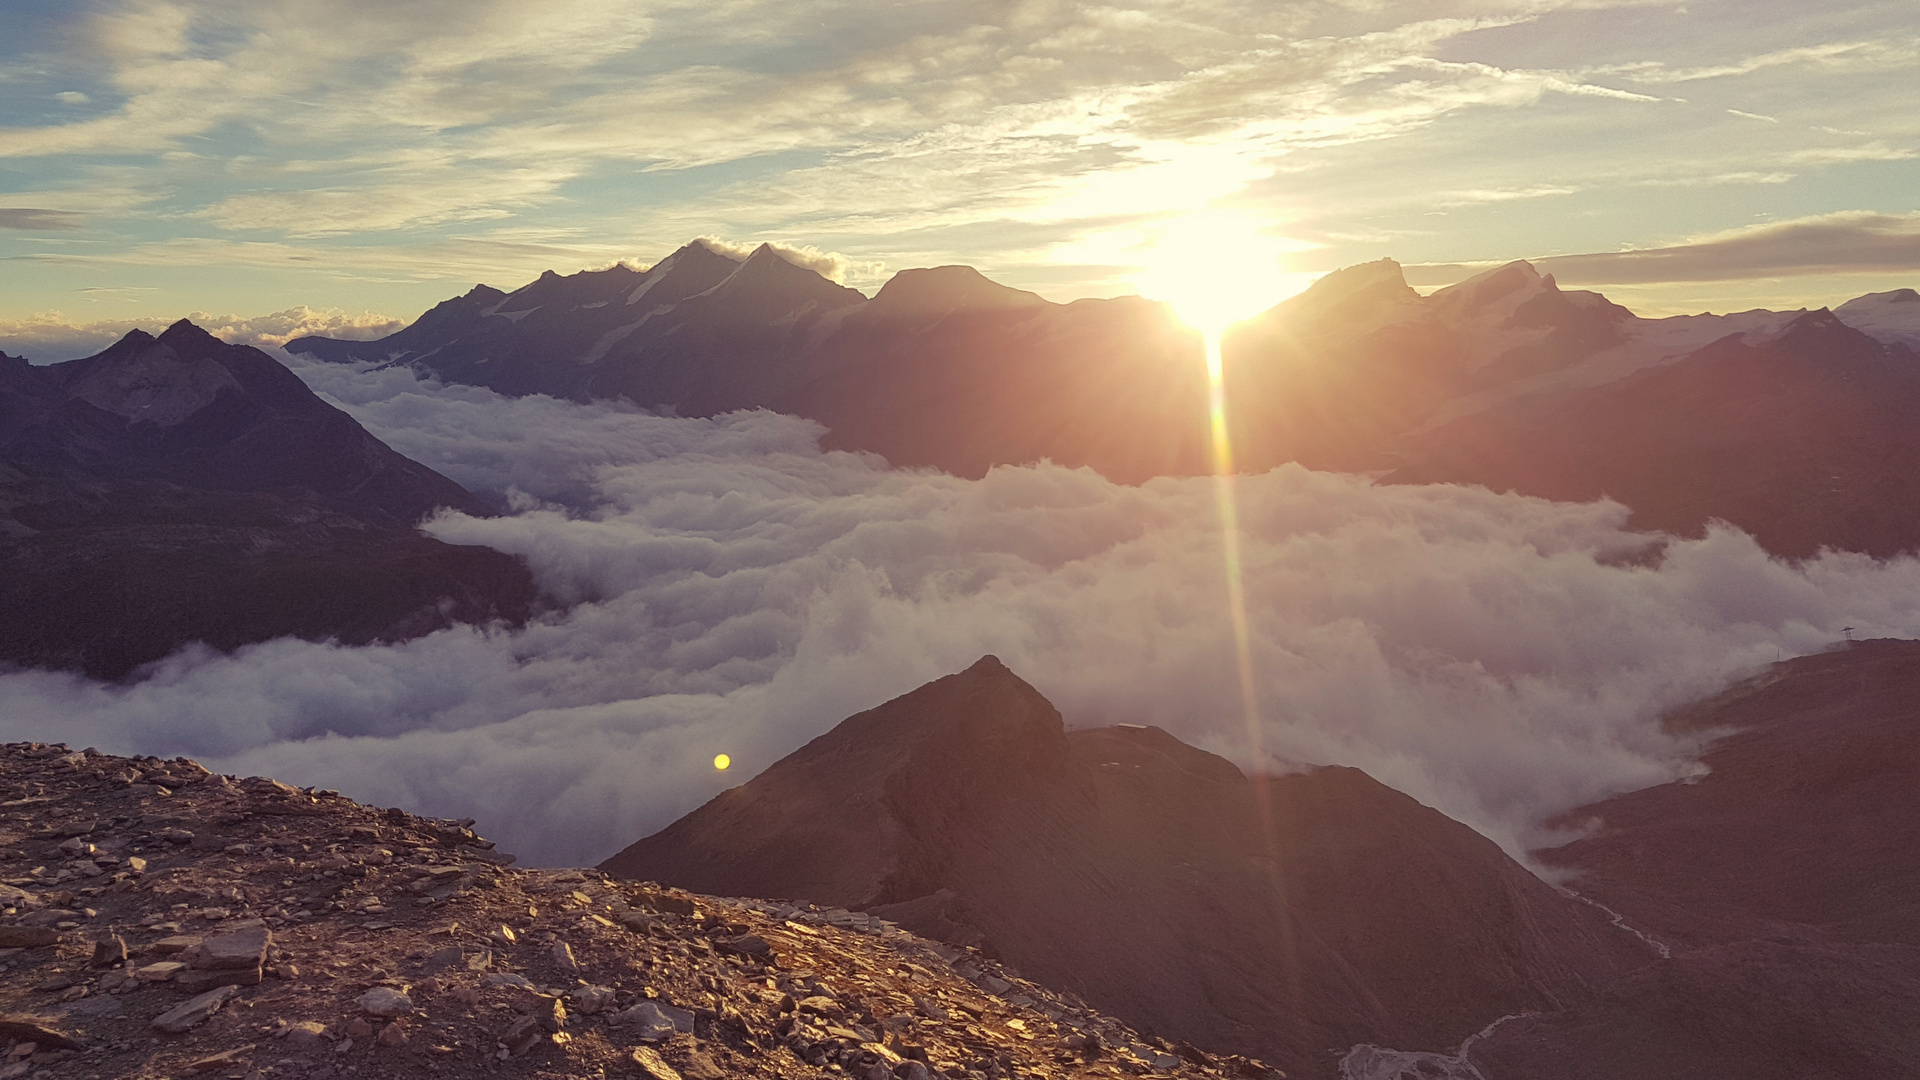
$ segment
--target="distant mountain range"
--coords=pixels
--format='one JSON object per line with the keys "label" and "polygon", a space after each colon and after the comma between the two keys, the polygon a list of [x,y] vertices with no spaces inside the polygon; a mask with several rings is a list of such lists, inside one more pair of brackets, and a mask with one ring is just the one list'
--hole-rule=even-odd
{"label": "distant mountain range", "polygon": [[487,516],[487,505],[445,477],[393,451],[344,413],[320,400],[283,365],[256,349],[225,344],[185,320],[156,337],[137,330],[97,356],[43,367],[0,354],[0,607],[18,615],[0,622],[0,663],[75,669],[115,679],[197,640],[221,649],[286,635],[357,643],[413,637],[456,621],[523,620],[535,601],[531,574],[520,560],[486,548],[443,544],[413,529],[439,506]]}
{"label": "distant mountain range", "polygon": [[1668,720],[1676,730],[1715,734],[1705,776],[1632,792],[1570,813],[1557,824],[1584,837],[1540,856],[1576,893],[1545,885],[1472,830],[1346,767],[1256,778],[1155,728],[1063,729],[1057,711],[993,657],[846,721],[755,777],[602,863],[608,873],[725,895],[774,897],[864,911],[933,938],[973,947],[1160,1036],[1260,1056],[1298,1080],[1618,1080],[1760,1080],[1908,1075],[1920,1038],[1911,1018],[1920,1001],[1920,754],[1920,642],[1874,641],[1785,662]]}
{"label": "distant mountain range", "polygon": [[[1393,482],[1461,481],[1568,500],[1613,495],[1633,508],[1637,525],[1696,534],[1716,517],[1746,528],[1776,553],[1799,556],[1830,546],[1883,554],[1920,547],[1920,511],[1889,503],[1909,473],[1920,338],[1920,295],[1908,290],[1864,296],[1837,309],[1641,319],[1596,293],[1566,290],[1520,261],[1422,297],[1388,259],[1329,274],[1308,290],[1230,331],[1225,347],[1229,415],[1238,467],[1258,472],[1286,462],[1384,476]],[[1162,305],[1135,297],[1056,304],[994,283],[962,265],[900,272],[869,299],[761,248],[741,261],[694,241],[644,272],[624,266],[561,277],[550,272],[510,294],[484,286],[439,305],[403,331],[373,342],[299,338],[288,349],[327,360],[402,363],[449,381],[583,400],[616,397],[689,416],[761,407],[820,420],[829,447],[876,451],[898,466],[933,466],[964,476],[1042,459],[1095,469],[1120,482],[1210,472],[1199,339]],[[1673,392],[1687,404],[1659,406]]]}

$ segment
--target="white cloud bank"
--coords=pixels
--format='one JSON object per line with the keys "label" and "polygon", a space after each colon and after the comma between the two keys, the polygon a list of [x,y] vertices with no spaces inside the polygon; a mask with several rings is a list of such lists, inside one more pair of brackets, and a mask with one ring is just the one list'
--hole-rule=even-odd
{"label": "white cloud bank", "polygon": [[[278,640],[223,657],[188,651],[126,688],[41,671],[0,676],[0,735],[167,755],[188,753],[223,771],[266,774],[439,815],[467,817],[532,863],[593,862],[747,777],[845,717],[995,652],[1060,706],[1070,724],[1153,723],[1248,766],[1290,761],[1351,763],[1521,850],[1544,816],[1615,791],[1672,779],[1691,768],[1688,751],[1659,734],[1656,716],[1765,661],[1826,646],[1846,624],[1870,636],[1920,631],[1920,562],[1832,555],[1795,567],[1771,560],[1744,535],[1725,529],[1645,557],[1657,540],[1625,531],[1617,505],[1561,505],[1455,487],[1373,487],[1363,479],[1284,468],[1239,484],[1260,720],[1256,744],[1241,717],[1210,480],[1161,480],[1133,489],[1062,467],[999,468],[980,481],[889,469],[876,459],[820,451],[810,423],[759,412],[699,421],[419,383],[408,373],[302,363],[301,374],[399,449],[474,487],[509,493],[520,513],[490,521],[448,516],[430,526],[436,536],[525,554],[547,590],[583,604],[519,633],[458,628],[396,647],[351,648]],[[724,778],[709,766],[718,751],[737,762]]]}

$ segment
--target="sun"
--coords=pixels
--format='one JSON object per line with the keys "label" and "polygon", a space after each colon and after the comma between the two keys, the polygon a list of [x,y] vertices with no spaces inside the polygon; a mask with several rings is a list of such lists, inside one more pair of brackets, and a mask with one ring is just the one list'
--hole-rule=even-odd
{"label": "sun", "polygon": [[1267,234],[1265,221],[1252,213],[1208,209],[1171,220],[1164,227],[1138,280],[1142,296],[1169,303],[1183,320],[1212,338],[1232,323],[1249,318],[1301,290],[1306,283],[1303,275],[1285,271],[1280,257],[1297,246]]}
{"label": "sun", "polygon": [[729,755],[722,753],[716,755],[713,760],[713,767],[718,771],[725,771],[729,769],[732,763]]}

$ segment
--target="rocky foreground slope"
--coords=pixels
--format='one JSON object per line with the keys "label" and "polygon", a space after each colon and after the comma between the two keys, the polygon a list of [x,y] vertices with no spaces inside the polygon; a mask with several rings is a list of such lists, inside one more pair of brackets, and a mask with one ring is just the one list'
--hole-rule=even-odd
{"label": "rocky foreground slope", "polygon": [[0,1078],[149,1078],[606,1077],[713,1080],[726,1077],[993,1080],[1010,1077],[1278,1076],[1261,1064],[1151,1039],[970,951],[933,943],[866,915],[712,897],[610,879],[593,870],[522,870],[460,823],[429,820],[267,780],[212,775],[186,759],[123,758],[32,743],[0,746]]}

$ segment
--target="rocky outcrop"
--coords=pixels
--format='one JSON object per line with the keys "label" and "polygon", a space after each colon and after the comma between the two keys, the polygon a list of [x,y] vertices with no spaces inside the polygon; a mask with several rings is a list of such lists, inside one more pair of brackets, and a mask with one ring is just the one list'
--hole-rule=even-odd
{"label": "rocky outcrop", "polygon": [[0,623],[0,663],[76,669],[116,679],[195,640],[223,649],[285,635],[360,643],[417,636],[455,621],[524,620],[535,601],[531,575],[519,560],[484,548],[447,545],[415,531],[413,526],[440,507],[487,515],[487,505],[448,479],[390,449],[343,412],[318,399],[293,373],[258,350],[224,344],[183,320],[156,339],[137,330],[98,356],[49,366],[0,365],[0,607],[35,615]]}
{"label": "rocky outcrop", "polygon": [[1553,891],[1473,831],[1349,768],[1250,780],[1231,764],[1148,727],[1064,732],[1058,713],[1031,687],[991,658],[845,722],[745,784],[601,864],[611,873],[715,892],[798,898],[864,911],[999,957],[1038,982],[1066,989],[1160,1035],[1261,1056],[1300,1076],[1331,1076],[1337,1058],[1356,1042],[1448,1050],[1503,1013],[1559,1008],[1653,958],[1652,950],[1594,909]]}
{"label": "rocky outcrop", "polygon": [[[186,759],[123,758],[38,744],[0,745],[0,877],[8,882],[0,927],[45,931],[30,945],[0,947],[0,1077],[346,1076],[537,1077],[602,1075],[785,1080],[995,1080],[1151,1073],[1169,1077],[1276,1076],[1259,1062],[1210,1054],[1141,1035],[1073,998],[1014,977],[993,961],[914,936],[882,921],[613,881],[592,870],[520,870],[462,823],[430,820],[268,780],[211,775]],[[99,961],[101,943],[118,943],[123,956]]]}

